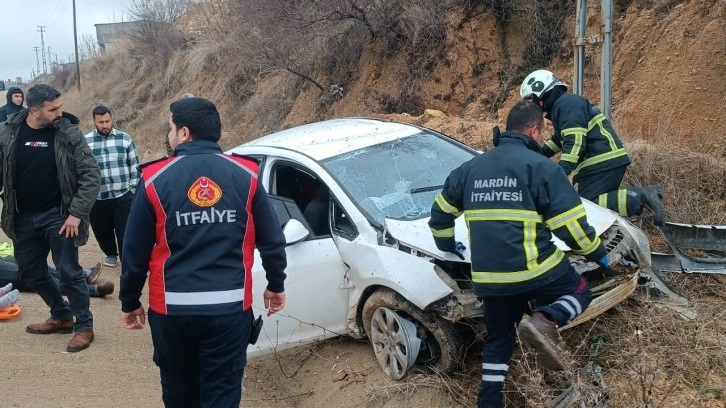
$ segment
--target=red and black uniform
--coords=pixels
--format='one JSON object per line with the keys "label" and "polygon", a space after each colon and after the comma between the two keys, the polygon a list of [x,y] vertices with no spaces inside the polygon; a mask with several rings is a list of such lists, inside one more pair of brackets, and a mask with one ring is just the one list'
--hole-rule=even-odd
{"label": "red and black uniform", "polygon": [[[216,142],[200,140],[178,145],[177,155],[141,166],[142,178],[136,192],[127,226],[123,252],[120,297],[123,312],[132,312],[142,306],[139,300],[148,272],[149,280],[149,318],[154,346],[154,359],[161,371],[164,403],[168,406],[182,406],[189,401],[200,401],[202,406],[238,406],[239,402],[223,400],[228,395],[241,396],[241,392],[228,392],[232,388],[239,388],[246,359],[246,349],[251,327],[252,271],[255,246],[259,251],[268,281],[267,289],[275,293],[283,292],[286,266],[285,240],[264,188],[258,184],[258,166],[252,159],[224,154]],[[199,378],[199,389],[191,390],[181,386]],[[189,354],[189,359],[179,358]]]}

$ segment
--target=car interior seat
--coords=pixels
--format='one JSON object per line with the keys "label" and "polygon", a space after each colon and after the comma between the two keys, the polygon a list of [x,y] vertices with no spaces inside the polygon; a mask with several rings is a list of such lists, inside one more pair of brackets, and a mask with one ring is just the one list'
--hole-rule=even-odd
{"label": "car interior seat", "polygon": [[329,210],[329,192],[328,187],[321,183],[318,188],[316,196],[309,202],[305,208],[303,215],[312,229],[313,234],[316,236],[330,235],[329,226],[329,218],[328,214]]}

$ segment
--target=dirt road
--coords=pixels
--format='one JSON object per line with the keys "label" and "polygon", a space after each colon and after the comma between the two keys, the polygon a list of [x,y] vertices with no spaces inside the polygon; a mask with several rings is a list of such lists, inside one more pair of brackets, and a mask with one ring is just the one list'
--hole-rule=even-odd
{"label": "dirt road", "polygon": [[[25,333],[26,324],[46,320],[49,310],[38,295],[23,292],[19,303],[23,313],[14,320],[0,321],[0,380],[3,384],[0,406],[29,408],[40,407],[108,407],[145,408],[162,406],[158,370],[151,360],[152,351],[150,330],[131,331],[121,328],[119,321],[120,304],[115,293],[105,298],[91,298],[91,309],[94,315],[96,337],[90,348],[77,354],[64,352],[71,334],[33,335]],[[420,388],[412,395],[395,391],[403,384],[388,380],[379,368],[368,343],[337,339],[310,347],[304,346],[275,355],[271,355],[250,360],[245,375],[245,390],[242,406],[269,407],[423,407],[458,406],[432,388]],[[88,245],[80,249],[81,265],[89,266],[105,257],[92,237]],[[100,278],[114,281],[118,290],[120,267],[104,269]],[[0,241],[7,241],[4,235],[0,235]]]}

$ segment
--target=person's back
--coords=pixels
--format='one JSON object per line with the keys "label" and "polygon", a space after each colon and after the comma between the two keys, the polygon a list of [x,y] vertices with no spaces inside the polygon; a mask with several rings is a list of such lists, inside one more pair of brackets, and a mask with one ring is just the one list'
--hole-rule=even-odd
{"label": "person's back", "polygon": [[149,319],[154,347],[154,359],[161,372],[163,402],[169,407],[190,406],[238,407],[241,399],[241,384],[253,322],[252,301],[252,271],[255,247],[259,250],[268,283],[263,296],[269,314],[283,309],[284,300],[285,239],[264,188],[259,184],[257,163],[251,159],[223,154],[217,142],[221,136],[221,121],[215,104],[201,98],[183,98],[171,104],[168,139],[176,155],[141,166],[142,180],[134,198],[126,232],[119,298],[122,304],[122,324],[129,329],[142,329],[146,313],[139,299],[149,271]]}
{"label": "person's back", "polygon": [[[495,241],[497,246],[490,251],[472,251],[472,276],[475,281],[480,278],[485,282],[495,278],[491,273],[495,271],[506,272],[511,285],[475,285],[476,292],[480,297],[496,292],[502,295],[524,292],[566,272],[568,268],[564,255],[551,241],[551,233],[544,221],[562,211],[580,204],[579,198],[568,184],[549,183],[562,173],[557,165],[538,153],[538,145],[525,136],[514,132],[506,132],[501,135],[498,146],[476,157],[461,167],[461,184],[464,190],[463,210],[471,231],[470,236],[472,248],[490,248]],[[558,201],[545,207],[542,204],[557,195]],[[523,253],[521,248],[531,245],[532,253]],[[523,280],[526,274],[534,279]]]}
{"label": "person's back", "polygon": [[[630,161],[621,141],[608,118],[590,101],[582,96],[566,92],[560,92],[552,91],[558,95],[553,98],[552,106],[547,108],[548,116],[551,120],[554,128],[554,133],[552,141],[561,147],[563,153],[559,160],[563,167],[568,166],[566,172],[572,171],[574,176],[591,174],[629,165]],[[580,135],[581,139],[576,136],[567,138],[571,135]],[[584,123],[587,127],[583,128]]]}

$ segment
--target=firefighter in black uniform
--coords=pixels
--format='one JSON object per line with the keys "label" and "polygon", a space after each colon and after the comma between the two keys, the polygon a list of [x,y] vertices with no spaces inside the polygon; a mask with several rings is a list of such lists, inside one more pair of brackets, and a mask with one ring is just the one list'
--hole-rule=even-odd
{"label": "firefighter in black uniform", "polygon": [[239,407],[246,352],[252,329],[252,270],[255,246],[259,250],[268,283],[263,296],[269,314],[282,310],[285,302],[284,286],[286,261],[284,236],[265,190],[259,183],[257,163],[244,157],[224,154],[217,142],[221,135],[221,121],[215,105],[205,99],[192,97],[178,100],[171,104],[169,140],[175,151],[174,156],[141,166],[142,179],[131,207],[124,243],[121,278],[122,325],[129,329],[141,329],[145,323],[144,309],[139,300],[149,271],[149,321],[154,349],[153,359],[160,369],[163,403],[168,407]]}
{"label": "firefighter in black uniform", "polygon": [[[454,220],[463,213],[469,229],[472,276],[476,295],[483,298],[485,323],[487,334],[483,348],[482,381],[477,401],[479,407],[502,407],[502,388],[515,344],[515,324],[522,339],[536,351],[541,362],[547,368],[563,370],[566,363],[558,352],[558,336],[556,327],[567,323],[582,313],[591,302],[591,293],[588,283],[571,266],[566,255],[551,241],[552,233],[563,240],[574,252],[602,265],[607,265],[607,253],[595,231],[588,223],[582,202],[560,167],[543,156],[539,144],[544,121],[541,109],[530,101],[520,101],[511,110],[506,122],[507,131],[501,134],[497,146],[453,170],[433,205],[429,223],[438,249],[459,254],[461,243],[454,240]],[[536,307],[529,317],[523,316],[531,299],[536,300]]]}
{"label": "firefighter in black uniform", "polygon": [[656,186],[621,189],[620,186],[627,167],[631,162],[609,119],[591,102],[584,97],[566,92],[568,87],[548,70],[538,70],[529,74],[524,80],[520,88],[520,94],[523,99],[531,99],[546,112],[546,118],[552,121],[554,129],[554,136],[543,144],[542,153],[548,157],[561,153],[559,163],[567,175],[572,175],[573,185],[577,183],[579,195],[600,205],[616,212],[625,217],[642,214],[642,206],[648,207],[654,214],[656,225],[663,225],[663,214],[660,189]]}

